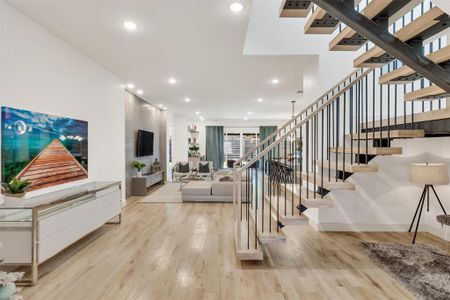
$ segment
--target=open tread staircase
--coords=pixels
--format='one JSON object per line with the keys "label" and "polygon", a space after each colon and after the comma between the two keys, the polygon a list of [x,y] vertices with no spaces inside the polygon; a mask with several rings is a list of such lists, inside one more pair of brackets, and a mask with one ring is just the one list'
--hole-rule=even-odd
{"label": "open tread staircase", "polygon": [[[364,140],[369,139],[367,140],[380,139],[386,139],[388,138],[393,139],[416,138],[421,138],[425,136],[425,131],[416,129],[403,129],[391,130],[389,133],[385,131],[379,131],[371,132],[369,128],[369,130],[366,134],[366,132],[362,132],[358,135],[359,134],[351,134],[353,135],[347,134],[346,139],[360,140]],[[365,150],[365,146],[364,147]]]}
{"label": "open tread staircase", "polygon": [[[350,173],[374,173],[378,172],[378,166],[373,164],[367,164],[345,163],[345,164],[341,161],[335,162],[337,161],[331,161],[325,160],[323,165],[325,169],[329,169],[333,170],[344,171]],[[319,166],[321,163],[321,161],[318,161]]]}
{"label": "open tread staircase", "polygon": [[431,86],[416,90],[405,94],[404,97],[404,101],[416,101],[429,100],[442,98],[450,96],[450,94],[441,88],[435,85],[431,85]]}
{"label": "open tread staircase", "polygon": [[[435,6],[405,26],[399,30],[393,35],[403,42],[408,42],[414,39],[425,39],[449,27],[449,25],[444,20],[449,17],[445,12],[438,7]],[[381,67],[395,58],[379,47],[375,46],[354,60],[354,67],[360,68],[364,67],[371,68]]]}
{"label": "open tread staircase", "polygon": [[285,18],[299,18],[306,17],[309,13],[311,10],[313,5],[312,1],[301,1],[295,0],[297,1],[289,0],[283,0],[281,7],[280,13],[280,17]]}
{"label": "open tread staircase", "polygon": [[[355,190],[355,185],[351,182],[347,181],[343,181],[342,179],[334,177],[335,176],[330,176],[330,180],[328,180],[328,174],[324,174],[322,179],[322,174],[317,172],[316,174],[310,172],[308,177],[308,173],[302,172],[301,177],[302,181],[307,181],[311,184],[316,184],[317,186],[329,191],[338,190]],[[321,167],[321,165],[317,165],[317,169]],[[323,178],[323,184],[321,183]],[[303,185],[306,186],[305,182]]]}
{"label": "open tread staircase", "polygon": [[[370,155],[401,155],[402,153],[402,148],[400,147],[368,147],[367,150],[367,154]],[[330,151],[334,153],[356,154],[360,153],[361,154],[366,154],[366,149],[365,145],[361,145],[360,148],[356,147],[350,148],[352,147],[345,147],[345,150],[343,147],[335,148],[330,148]]]}
{"label": "open tread staircase", "polygon": [[[412,82],[417,80],[423,78],[423,76],[419,74],[409,67],[405,65],[404,66],[380,76],[378,80],[379,84],[403,84],[408,82]],[[450,45],[449,45],[427,55],[427,58],[437,64],[441,65],[450,62]]]}

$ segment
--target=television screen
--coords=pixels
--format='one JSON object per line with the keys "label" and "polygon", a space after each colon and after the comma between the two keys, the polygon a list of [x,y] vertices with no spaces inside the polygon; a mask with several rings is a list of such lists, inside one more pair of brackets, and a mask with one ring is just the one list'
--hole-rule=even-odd
{"label": "television screen", "polygon": [[154,135],[154,133],[143,130],[139,130],[138,132],[137,141],[137,156],[139,157],[144,156],[148,156],[153,155]]}

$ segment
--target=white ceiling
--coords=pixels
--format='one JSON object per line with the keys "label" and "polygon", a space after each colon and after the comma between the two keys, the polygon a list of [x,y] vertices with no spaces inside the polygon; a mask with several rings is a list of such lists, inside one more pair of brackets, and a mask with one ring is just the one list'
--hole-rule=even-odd
{"label": "white ceiling", "polygon": [[[286,119],[290,114],[290,101],[297,90],[302,89],[303,71],[308,64],[308,56],[243,55],[251,7],[251,0],[242,1],[246,6],[239,15],[227,9],[232,0],[30,0],[7,0],[8,3],[47,29],[126,82],[132,82],[145,93],[143,97],[154,104],[162,103],[175,113],[193,116],[195,111],[200,111],[206,120],[217,119],[242,119],[251,111],[250,119]],[[124,20],[133,20],[138,24],[138,31],[130,33],[123,29],[122,24]],[[170,77],[176,77],[179,83],[173,86],[167,82]],[[273,77],[280,78],[280,84],[274,86],[270,82]],[[192,100],[189,104],[184,101],[187,96]],[[258,103],[257,98],[264,98],[264,103]]]}

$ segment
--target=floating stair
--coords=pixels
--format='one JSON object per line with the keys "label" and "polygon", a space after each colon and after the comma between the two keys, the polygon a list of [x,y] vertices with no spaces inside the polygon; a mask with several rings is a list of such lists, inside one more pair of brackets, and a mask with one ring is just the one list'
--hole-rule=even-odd
{"label": "floating stair", "polygon": [[[347,181],[343,181],[342,179],[331,176],[330,180],[328,180],[328,176],[327,174],[323,174],[323,187],[322,184],[322,174],[318,173],[316,173],[314,178],[314,173],[309,173],[308,177],[306,172],[301,174],[301,178],[303,181],[307,181],[311,184],[310,185],[315,183],[317,187],[321,187],[329,191],[338,190],[355,190],[355,185],[351,182]],[[318,164],[317,167],[321,169],[321,165]],[[315,178],[316,180],[313,179]]]}
{"label": "floating stair", "polygon": [[[417,73],[412,69],[405,65],[404,66],[383,75],[378,79],[379,84],[403,84],[409,82],[415,81],[424,77]],[[445,67],[446,64],[449,64],[450,60],[450,45],[447,46],[429,54],[426,57],[435,63]]]}
{"label": "floating stair", "polygon": [[301,198],[301,204],[306,207],[309,208],[334,207],[333,206],[332,202],[325,196],[320,195],[320,194],[310,190],[303,186],[299,186],[298,184],[286,184],[286,186],[283,184],[281,187],[282,192],[281,195],[284,196],[284,189],[286,189],[286,194],[288,202],[293,196],[294,204],[298,205],[298,199]]}
{"label": "floating stair", "polygon": [[[276,217],[270,209],[264,209],[264,211],[260,205],[255,218],[255,210],[251,208],[249,212],[250,216],[250,222],[253,229],[257,228],[257,234],[259,242],[262,244],[286,242],[286,237],[284,233],[278,225]],[[268,222],[269,218],[272,218],[272,222]],[[265,223],[262,223],[264,219]]]}
{"label": "floating stair", "polygon": [[431,100],[438,99],[450,96],[450,94],[441,88],[435,85],[431,85],[431,86],[421,89],[407,93],[404,96],[404,101],[414,101]]}
{"label": "floating stair", "polygon": [[304,30],[304,34],[330,34],[334,32],[339,24],[339,20],[335,18],[327,12],[321,8],[317,7],[310,17],[305,25]]}
{"label": "floating stair", "polygon": [[[424,130],[399,130],[395,129],[397,130],[391,130],[389,134],[390,139],[405,138],[420,138],[425,136],[425,134]],[[346,139],[360,140],[364,140],[369,139],[369,140],[376,139],[384,138],[384,139],[388,138],[388,132],[385,130],[380,133],[379,131],[371,132],[369,127],[369,131],[366,135],[365,131],[364,133],[360,133],[360,135],[356,134],[350,135],[346,135]],[[365,145],[360,148],[365,150]]]}
{"label": "floating stair", "polygon": [[[416,19],[399,30],[394,35],[403,42],[408,42],[415,39],[424,40],[444,30],[450,26],[450,22],[448,22],[449,16],[439,8],[435,6]],[[354,60],[354,67],[359,68],[367,67],[370,68],[375,68],[380,67],[395,59],[391,55],[387,54],[384,50],[376,46],[375,46]]]}
{"label": "floating stair", "polygon": [[[401,155],[402,153],[402,148],[400,147],[368,147],[367,151],[367,155],[394,155],[398,154]],[[362,146],[359,149],[359,154],[358,151],[358,147],[353,147],[353,151],[350,147],[345,147],[345,151],[343,147],[336,148],[330,148],[330,151],[334,153],[342,153],[351,154],[358,154],[365,155],[366,153],[366,147]]]}
{"label": "floating stair", "polygon": [[[255,249],[255,235],[254,231],[252,227],[248,227],[246,222],[240,222],[241,235],[238,236],[239,229],[238,231],[239,222],[235,222],[234,227],[235,242],[236,254],[236,258],[239,260],[263,260],[263,251],[260,243],[256,240],[257,247]],[[249,239],[247,244],[247,238]]]}
{"label": "floating stair", "polygon": [[[356,51],[367,42],[367,39],[359,34],[349,27],[347,26],[330,42],[329,47],[329,51]],[[395,0],[373,0],[360,12],[365,16],[370,19],[374,19],[378,16],[392,4]]]}
{"label": "floating stair", "polygon": [[[325,162],[324,160],[324,168],[328,168],[332,170],[344,171],[350,173],[373,173],[378,172],[378,167],[377,165],[369,164],[357,164],[345,163],[344,165],[342,161],[338,161],[337,165],[335,161],[330,161],[326,160]],[[318,165],[320,165],[322,161],[317,161]]]}
{"label": "floating stair", "polygon": [[[265,197],[267,208],[270,208],[273,215],[272,218],[277,219],[277,204],[279,208],[278,212],[279,212],[278,218],[280,223],[286,226],[289,225],[302,225],[309,224],[309,220],[306,216],[302,214],[300,215],[298,210],[296,208],[296,204],[292,205],[290,198],[286,198],[286,207],[285,205],[284,196],[284,192],[279,195],[281,196],[274,195],[270,196],[266,194]],[[293,206],[294,210],[291,210]]]}
{"label": "floating stair", "polygon": [[299,18],[306,17],[310,11],[313,5],[311,1],[288,0],[283,0],[280,12],[280,17],[287,18]]}

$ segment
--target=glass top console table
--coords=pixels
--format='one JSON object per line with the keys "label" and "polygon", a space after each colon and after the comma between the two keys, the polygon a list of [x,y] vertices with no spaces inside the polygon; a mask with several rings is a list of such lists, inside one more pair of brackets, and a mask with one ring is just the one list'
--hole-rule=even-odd
{"label": "glass top console table", "polygon": [[[31,268],[29,278],[25,278],[18,284],[28,284],[34,285],[38,279],[38,265],[55,255],[96,229],[107,223],[113,223],[120,224],[121,220],[122,195],[120,182],[91,182],[60,190],[26,198],[15,203],[11,201],[0,205],[0,246],[0,257],[5,257],[5,266],[27,266]],[[117,218],[115,222],[110,221]]]}

